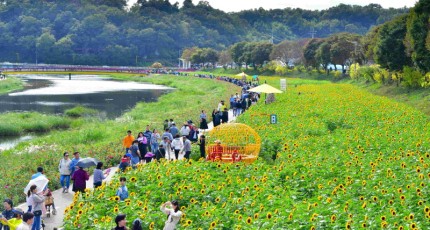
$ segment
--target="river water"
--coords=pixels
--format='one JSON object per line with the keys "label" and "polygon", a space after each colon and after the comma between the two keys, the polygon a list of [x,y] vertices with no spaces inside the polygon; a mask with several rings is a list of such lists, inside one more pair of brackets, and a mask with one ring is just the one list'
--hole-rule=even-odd
{"label": "river water", "polygon": [[[110,119],[118,117],[126,111],[131,109],[139,102],[151,102],[155,101],[162,95],[170,92],[174,89],[168,87],[143,83],[121,81],[117,81],[104,77],[92,75],[72,75],[70,81],[68,75],[16,75],[26,82],[25,89],[5,95],[0,95],[0,113],[9,112],[38,111],[37,112],[53,114],[61,114],[66,110],[74,107],[80,105],[98,110],[101,117]],[[10,148],[14,146],[18,143],[29,139],[29,137],[7,138],[0,137],[0,150]]]}

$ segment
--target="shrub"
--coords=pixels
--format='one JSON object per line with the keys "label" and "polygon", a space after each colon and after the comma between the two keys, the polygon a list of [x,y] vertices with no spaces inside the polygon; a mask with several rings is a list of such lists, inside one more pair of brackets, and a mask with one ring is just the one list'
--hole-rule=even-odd
{"label": "shrub", "polygon": [[98,112],[97,110],[89,108],[82,106],[77,106],[73,108],[65,111],[65,115],[69,116],[70,117],[75,118],[87,116],[92,116],[97,114]]}
{"label": "shrub", "polygon": [[16,136],[20,135],[21,131],[20,128],[15,125],[8,123],[9,124],[4,123],[0,123],[0,136]]}
{"label": "shrub", "polygon": [[416,88],[420,87],[422,82],[423,82],[423,78],[422,74],[418,71],[410,67],[405,66],[403,69],[403,84],[407,87],[412,88]]}

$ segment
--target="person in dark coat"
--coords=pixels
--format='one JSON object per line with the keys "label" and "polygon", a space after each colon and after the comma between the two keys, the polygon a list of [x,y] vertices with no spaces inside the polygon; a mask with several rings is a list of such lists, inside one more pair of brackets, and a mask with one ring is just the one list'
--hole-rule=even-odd
{"label": "person in dark coat", "polygon": [[207,120],[207,116],[204,110],[202,110],[200,116],[200,129],[206,130],[207,128],[208,130]]}
{"label": "person in dark coat", "polygon": [[87,180],[89,180],[89,176],[87,172],[81,167],[79,167],[79,169],[75,171],[72,177],[72,180],[74,180],[73,187],[73,191],[76,192],[78,191],[82,193],[85,193],[86,183]]}
{"label": "person in dark coat", "polygon": [[206,159],[205,145],[206,145],[205,135],[201,135],[199,141],[199,143],[198,143],[200,151],[201,157],[202,158]]}
{"label": "person in dark coat", "polygon": [[214,110],[213,115],[212,113],[213,119],[213,123],[214,127],[215,127],[221,124],[221,116],[218,111]]}
{"label": "person in dark coat", "polygon": [[155,156],[157,161],[158,161],[162,158],[165,158],[165,153],[166,155],[165,149],[163,145],[164,144],[160,144],[158,149],[155,152]]}
{"label": "person in dark coat", "polygon": [[222,123],[228,123],[228,110],[226,107],[222,113]]}

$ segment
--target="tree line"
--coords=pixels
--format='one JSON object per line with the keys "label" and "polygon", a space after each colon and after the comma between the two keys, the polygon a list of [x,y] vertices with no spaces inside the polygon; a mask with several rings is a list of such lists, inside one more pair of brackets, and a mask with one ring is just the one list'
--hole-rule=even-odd
{"label": "tree line", "polygon": [[[288,68],[301,64],[305,70],[324,70],[328,75],[331,70],[336,70],[339,65],[342,73],[335,76],[348,75],[355,80],[361,78],[367,81],[389,84],[395,83],[414,88],[430,87],[430,2],[426,0],[421,0],[406,14],[401,15],[390,21],[374,27],[365,35],[344,32],[333,34],[325,38],[319,38],[295,40],[285,40],[278,44],[273,44],[265,42],[239,42],[218,53],[217,63],[226,67],[235,62],[237,67],[252,66],[256,69],[262,67],[263,71],[268,70],[281,74],[286,73]],[[196,59],[194,54],[200,49],[194,46],[184,52],[183,58],[199,63],[204,62],[215,62],[212,54],[211,61],[202,58]]]}
{"label": "tree line", "polygon": [[[228,13],[212,8],[207,0],[194,5],[191,0],[185,0],[180,8],[178,3],[172,4],[167,0],[140,0],[129,9],[126,0],[43,0],[3,0],[0,5],[0,61],[36,63],[146,66],[158,61],[165,65],[176,65],[185,48],[200,47],[220,52],[237,43],[250,41],[256,49],[265,54],[270,44],[259,45],[258,42],[271,43],[273,47],[287,40],[296,40],[313,36],[320,37],[328,37],[333,34],[341,32],[364,34],[372,27],[392,19],[407,12],[407,8],[397,9],[384,9],[379,5],[373,4],[362,6],[339,5],[326,10],[316,11],[289,8],[272,10],[256,9],[233,13]],[[247,45],[246,49],[249,55],[244,59],[249,60],[254,54],[248,52],[253,48]],[[253,61],[257,67],[261,61]]]}

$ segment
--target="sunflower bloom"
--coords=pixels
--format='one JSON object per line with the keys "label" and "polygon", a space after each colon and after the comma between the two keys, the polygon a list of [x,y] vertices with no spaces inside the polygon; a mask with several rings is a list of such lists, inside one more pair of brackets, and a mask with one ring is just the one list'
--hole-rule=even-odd
{"label": "sunflower bloom", "polygon": [[248,224],[251,224],[252,222],[252,218],[250,217],[249,216],[246,220],[247,225]]}

